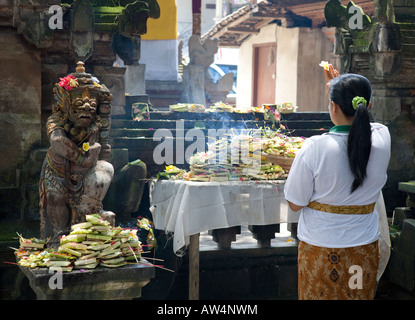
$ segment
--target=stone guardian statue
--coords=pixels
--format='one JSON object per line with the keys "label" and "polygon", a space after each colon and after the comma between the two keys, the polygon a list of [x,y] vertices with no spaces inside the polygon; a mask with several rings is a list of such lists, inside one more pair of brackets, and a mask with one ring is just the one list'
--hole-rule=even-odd
{"label": "stone guardian statue", "polygon": [[50,244],[57,243],[60,236],[68,232],[72,224],[85,221],[85,214],[99,213],[114,226],[115,214],[102,208],[102,202],[113,178],[114,172],[112,164],[108,161],[111,148],[108,142],[108,134],[110,103],[112,96],[108,89],[90,74],[86,73],[82,62],[78,62],[76,72],[65,77],[55,86],[54,91],[56,103],[53,107],[52,114],[47,121],[47,133],[50,145],[42,167],[39,188],[40,198],[41,238],[50,238]]}

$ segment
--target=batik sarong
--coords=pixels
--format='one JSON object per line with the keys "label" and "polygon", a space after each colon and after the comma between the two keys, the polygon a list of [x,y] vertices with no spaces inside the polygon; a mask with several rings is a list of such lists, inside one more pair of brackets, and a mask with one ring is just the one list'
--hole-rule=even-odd
{"label": "batik sarong", "polygon": [[298,251],[298,298],[301,300],[370,300],[374,298],[377,283],[376,278],[379,261],[379,256],[378,241],[365,245],[347,248],[326,248],[311,245],[300,240]]}

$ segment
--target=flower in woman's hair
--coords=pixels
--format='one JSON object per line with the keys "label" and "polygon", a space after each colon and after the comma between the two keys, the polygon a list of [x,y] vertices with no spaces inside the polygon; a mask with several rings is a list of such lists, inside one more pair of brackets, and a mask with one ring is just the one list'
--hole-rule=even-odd
{"label": "flower in woman's hair", "polygon": [[329,68],[330,64],[326,61],[320,61],[322,62],[318,65],[322,67],[326,70],[327,71],[328,71],[331,69]]}
{"label": "flower in woman's hair", "polygon": [[86,143],[83,143],[82,148],[85,152],[89,151],[90,147],[90,146],[88,142],[84,142]]}
{"label": "flower in woman's hair", "polygon": [[69,91],[76,87],[78,87],[79,84],[75,77],[73,75],[69,75],[63,78],[60,78],[59,86],[64,88],[65,90]]}

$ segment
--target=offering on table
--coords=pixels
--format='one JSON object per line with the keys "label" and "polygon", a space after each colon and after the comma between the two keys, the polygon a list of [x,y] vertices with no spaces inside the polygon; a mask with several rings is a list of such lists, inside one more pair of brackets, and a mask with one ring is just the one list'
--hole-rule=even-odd
{"label": "offering on table", "polygon": [[291,137],[278,133],[271,137],[263,141],[263,149],[268,161],[281,166],[285,171],[289,171],[291,167],[293,161],[296,156],[303,145],[305,138],[301,137]]}
{"label": "offering on table", "polygon": [[177,103],[179,104],[171,105],[169,107],[170,111],[177,112],[188,112],[189,109],[187,104],[181,103]]}
{"label": "offering on table", "polygon": [[179,104],[170,105],[169,107],[170,111],[177,112],[199,112],[204,113],[205,111],[205,106],[202,104],[195,104],[181,103],[177,103]]}
{"label": "offering on table", "polygon": [[278,131],[266,130],[260,129],[255,132],[230,134],[223,138],[214,140],[208,143],[208,151],[195,153],[189,160],[190,170],[188,171],[180,169],[174,166],[167,166],[165,171],[158,174],[157,178],[162,179],[211,182],[212,181],[253,180],[273,180],[285,178],[291,166],[292,162],[305,141],[304,137],[293,137],[282,134]]}
{"label": "offering on table", "polygon": [[281,134],[279,134],[272,137],[263,140],[263,151],[268,155],[273,155],[285,157],[294,158],[297,154],[303,145],[305,138],[301,137],[292,137]]}
{"label": "offering on table", "polygon": [[251,111],[254,112],[260,113],[264,113],[264,111],[265,111],[263,106],[261,107],[251,107]]}
{"label": "offering on table", "polygon": [[200,104],[190,104],[188,107],[188,111],[191,112],[203,112],[201,113],[205,112],[205,108],[204,105]]}
{"label": "offering on table", "polygon": [[35,238],[35,237],[28,239],[23,238],[20,234],[19,236],[19,241],[20,245],[22,248],[31,249],[42,249],[44,248],[46,243],[47,243],[47,240],[39,239]]}
{"label": "offering on table", "polygon": [[292,113],[295,112],[298,107],[293,105],[292,103],[282,103],[284,104],[279,104],[278,107],[279,112],[284,114],[288,113]]}
{"label": "offering on table", "polygon": [[179,168],[173,165],[169,165],[165,167],[165,171],[163,172],[159,172],[157,176],[157,179],[169,179],[173,176],[174,176],[185,173],[185,170]]}
{"label": "offering on table", "polygon": [[217,102],[211,105],[209,111],[216,112],[232,112],[234,111],[234,107],[231,105],[227,103],[220,101],[221,102]]}

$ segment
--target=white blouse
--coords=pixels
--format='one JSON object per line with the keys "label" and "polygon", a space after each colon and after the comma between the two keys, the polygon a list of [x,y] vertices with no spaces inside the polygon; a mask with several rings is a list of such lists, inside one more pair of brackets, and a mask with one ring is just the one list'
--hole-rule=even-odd
{"label": "white blouse", "polygon": [[[318,136],[309,137],[294,161],[286,182],[284,192],[286,200],[300,206],[305,206],[302,210],[299,220],[297,234],[300,240],[316,246],[334,248],[342,248],[363,245],[376,241],[379,237],[378,215],[376,211],[369,214],[337,214],[322,212],[306,207],[308,203],[314,201],[331,205],[364,205],[376,202],[387,179],[386,173],[390,157],[390,149],[391,141],[388,127],[378,123],[372,123],[372,146],[367,169],[367,176],[362,185],[351,194],[350,190],[354,178],[349,167],[347,151],[347,143],[348,131],[338,132],[334,131]],[[342,125],[333,128],[341,129]]]}

